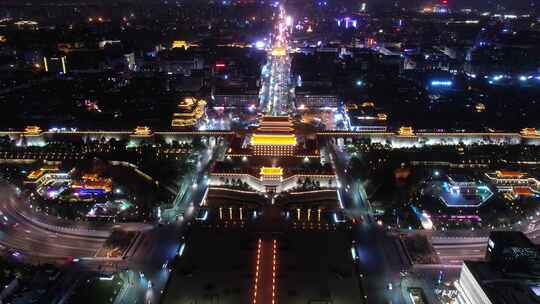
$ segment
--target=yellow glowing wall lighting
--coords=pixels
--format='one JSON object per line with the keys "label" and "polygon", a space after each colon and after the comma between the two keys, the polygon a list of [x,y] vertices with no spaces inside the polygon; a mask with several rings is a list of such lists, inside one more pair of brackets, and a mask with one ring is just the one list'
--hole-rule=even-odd
{"label": "yellow glowing wall lighting", "polygon": [[524,128],[520,133],[525,136],[539,136],[540,134],[540,132],[537,130],[533,128]]}
{"label": "yellow glowing wall lighting", "polygon": [[282,176],[283,174],[283,168],[279,167],[261,167],[260,171],[260,175],[263,176],[277,176],[275,175]]}
{"label": "yellow glowing wall lighting", "polygon": [[402,126],[404,127],[400,127],[400,129],[398,131],[398,135],[405,136],[410,136],[414,135],[414,131],[412,127],[408,127]]}
{"label": "yellow glowing wall lighting", "polygon": [[375,103],[373,102],[363,102],[361,106],[364,107],[374,107],[375,105]]}
{"label": "yellow glowing wall lighting", "polygon": [[180,102],[179,107],[182,108],[188,108],[192,106],[196,101],[194,98],[189,97]]}
{"label": "yellow glowing wall lighting", "polygon": [[62,70],[65,75],[67,72],[66,57],[64,56],[62,57],[61,58]]}
{"label": "yellow glowing wall lighting", "polygon": [[24,131],[25,134],[30,135],[37,135],[41,133],[42,131],[40,127],[36,126],[27,126]]}
{"label": "yellow glowing wall lighting", "polygon": [[271,53],[273,57],[274,56],[284,56],[286,55],[286,51],[285,48],[277,47],[273,49]]}
{"label": "yellow glowing wall lighting", "polygon": [[497,169],[496,174],[499,178],[522,178],[525,174],[520,172],[505,170],[498,170]]}
{"label": "yellow glowing wall lighting", "polygon": [[44,171],[40,169],[39,170],[35,170],[30,173],[27,177],[29,179],[36,179],[40,177],[44,174]]}
{"label": "yellow glowing wall lighting", "polygon": [[189,45],[186,41],[182,40],[177,40],[172,42],[172,48],[185,48],[185,49],[189,48]]}
{"label": "yellow glowing wall lighting", "polygon": [[88,174],[83,174],[81,178],[84,180],[97,181],[99,180],[99,175],[94,173],[90,174],[91,173],[86,173]]}
{"label": "yellow glowing wall lighting", "polygon": [[[191,112],[173,113],[173,117],[171,125],[174,127],[178,127],[195,125],[200,118],[205,114],[206,101],[201,99],[197,100],[193,98],[185,98],[179,105],[178,107],[183,110],[189,110]],[[196,102],[196,105],[193,109],[193,106]]]}
{"label": "yellow glowing wall lighting", "polygon": [[139,126],[134,129],[134,134],[137,135],[142,136],[146,136],[151,134],[151,129],[149,127],[143,126]]}
{"label": "yellow glowing wall lighting", "polygon": [[296,145],[297,141],[296,140],[296,136],[292,135],[274,135],[258,134],[254,134],[251,139],[251,144],[254,145]]}

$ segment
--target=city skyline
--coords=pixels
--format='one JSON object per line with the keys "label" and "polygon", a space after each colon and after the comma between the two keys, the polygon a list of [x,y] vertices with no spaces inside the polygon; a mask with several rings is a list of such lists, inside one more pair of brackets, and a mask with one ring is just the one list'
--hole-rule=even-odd
{"label": "city skyline", "polygon": [[187,304],[194,303],[277,304],[315,303],[408,304],[530,304],[540,301],[540,132],[540,18],[532,2],[410,1],[261,1],[250,0],[194,1],[84,2],[38,1],[0,6],[0,269],[0,303],[66,303]]}

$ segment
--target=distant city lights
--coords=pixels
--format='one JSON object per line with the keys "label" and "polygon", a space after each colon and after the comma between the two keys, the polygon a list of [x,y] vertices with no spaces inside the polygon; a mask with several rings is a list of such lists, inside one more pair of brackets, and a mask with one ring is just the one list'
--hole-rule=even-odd
{"label": "distant city lights", "polygon": [[258,49],[264,49],[266,45],[267,44],[263,41],[258,41],[255,43],[255,47]]}
{"label": "distant city lights", "polygon": [[292,26],[293,22],[293,18],[291,16],[287,16],[285,19],[285,25],[289,27]]}
{"label": "distant city lights", "polygon": [[358,24],[358,21],[355,19],[350,18],[352,17],[343,17],[345,18],[337,19],[336,20],[338,27],[344,27],[347,29],[352,27],[353,28],[357,28]]}
{"label": "distant city lights", "polygon": [[180,246],[177,254],[179,257],[182,256],[185,250],[186,245],[184,244],[186,243],[182,243]]}
{"label": "distant city lights", "polygon": [[453,85],[453,82],[448,80],[442,80],[444,81],[438,80],[433,80],[435,81],[431,81],[431,86],[438,87],[449,87]]}

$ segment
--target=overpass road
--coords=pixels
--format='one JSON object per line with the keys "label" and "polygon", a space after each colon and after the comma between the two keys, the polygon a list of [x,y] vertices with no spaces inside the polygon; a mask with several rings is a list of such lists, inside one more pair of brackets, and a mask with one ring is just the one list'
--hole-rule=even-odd
{"label": "overpass road", "polygon": [[52,258],[65,259],[69,257],[93,257],[107,238],[111,231],[89,229],[86,225],[82,224],[79,226],[75,223],[68,227],[57,225],[58,223],[54,221],[48,222],[42,222],[43,218],[35,215],[24,208],[25,203],[20,200],[14,187],[2,186],[0,190],[2,193],[2,199],[0,203],[1,220],[0,241],[5,250],[11,250],[12,255],[21,257],[30,256],[37,258],[49,259]]}

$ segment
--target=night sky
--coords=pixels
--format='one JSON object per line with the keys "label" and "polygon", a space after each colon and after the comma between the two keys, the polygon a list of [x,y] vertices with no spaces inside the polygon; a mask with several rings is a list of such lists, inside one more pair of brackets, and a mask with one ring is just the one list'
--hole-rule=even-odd
{"label": "night sky", "polygon": [[[533,7],[539,8],[540,4],[540,0],[450,0],[449,2],[451,7],[458,8],[468,7],[485,9],[488,8],[494,8],[498,5],[512,9],[529,9]],[[401,6],[416,7],[439,0],[351,0],[327,0],[327,2],[333,2],[342,3],[347,6],[358,4],[365,2],[372,7],[379,7],[392,6],[393,3],[399,2]],[[24,3],[67,3],[65,2],[74,3],[80,2],[89,3],[109,3],[113,1],[101,0],[29,0]],[[158,3],[164,1],[158,0],[120,0],[116,2],[123,2],[127,3],[131,2],[142,3]],[[0,0],[0,3],[10,3],[12,4],[21,3],[21,0]],[[181,2],[191,2],[206,3],[211,1],[209,0],[184,0]],[[313,1],[315,0],[288,0],[292,2],[302,2]]]}

